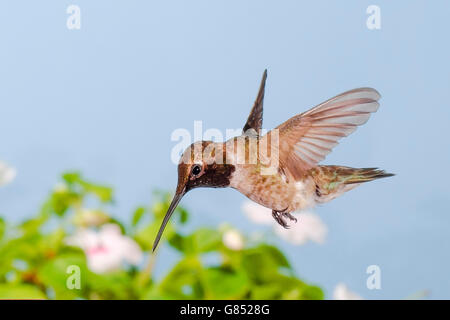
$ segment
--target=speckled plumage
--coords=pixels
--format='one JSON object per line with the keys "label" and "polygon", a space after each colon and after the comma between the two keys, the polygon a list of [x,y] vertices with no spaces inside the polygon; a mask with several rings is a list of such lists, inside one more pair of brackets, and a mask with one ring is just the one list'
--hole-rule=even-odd
{"label": "speckled plumage", "polygon": [[285,228],[289,227],[287,220],[296,221],[291,212],[311,207],[318,203],[327,202],[365,182],[380,178],[393,176],[375,168],[353,168],[342,166],[328,166],[319,164],[338,142],[340,138],[347,136],[367,121],[371,113],[377,111],[380,95],[376,90],[369,88],[362,88],[351,90],[332,98],[305,112],[291,118],[265,135],[260,135],[262,124],[264,90],[268,71],[264,71],[258,94],[241,136],[233,138],[223,143],[214,143],[210,141],[198,141],[185,150],[178,166],[178,182],[176,193],[160,228],[153,247],[156,248],[165,226],[182,196],[191,189],[199,187],[232,187],[252,200],[266,207],[271,208],[274,219]]}

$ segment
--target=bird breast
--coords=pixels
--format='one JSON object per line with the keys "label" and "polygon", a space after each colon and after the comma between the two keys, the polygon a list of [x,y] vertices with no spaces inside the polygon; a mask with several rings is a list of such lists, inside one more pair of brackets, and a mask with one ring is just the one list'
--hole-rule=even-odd
{"label": "bird breast", "polygon": [[270,175],[262,175],[256,166],[244,165],[238,165],[230,180],[230,186],[238,190],[252,200],[266,207],[279,211],[284,211],[291,212],[305,208],[314,204],[313,192],[311,186],[312,179],[307,178],[303,181],[291,182],[287,181],[283,176],[278,173]]}

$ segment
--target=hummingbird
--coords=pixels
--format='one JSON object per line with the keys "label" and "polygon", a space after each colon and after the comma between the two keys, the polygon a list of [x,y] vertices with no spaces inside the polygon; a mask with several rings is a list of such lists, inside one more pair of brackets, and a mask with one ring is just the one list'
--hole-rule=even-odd
{"label": "hummingbird", "polygon": [[363,87],[351,90],[338,95],[306,111],[291,118],[266,134],[262,134],[263,106],[267,73],[267,68],[263,74],[258,93],[250,113],[244,126],[242,135],[223,142],[201,141],[194,142],[183,152],[178,167],[178,181],[174,197],[163,220],[153,245],[154,252],[166,226],[182,197],[191,190],[200,187],[222,188],[227,187],[234,188],[255,202],[272,210],[272,215],[276,222],[285,228],[289,228],[289,221],[298,222],[291,213],[325,203],[366,182],[381,178],[389,177],[394,175],[377,168],[356,168],[334,165],[318,165],[340,140],[355,131],[357,127],[367,122],[371,114],[378,110],[380,95],[374,88]]}

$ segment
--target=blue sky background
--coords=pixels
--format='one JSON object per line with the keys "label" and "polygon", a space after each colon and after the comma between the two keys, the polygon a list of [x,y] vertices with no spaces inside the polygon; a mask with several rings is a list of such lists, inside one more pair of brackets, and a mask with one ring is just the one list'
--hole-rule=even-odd
{"label": "blue sky background", "polygon": [[[264,127],[269,128],[343,91],[362,86],[372,86],[382,94],[381,107],[366,124],[335,148],[324,163],[363,167],[377,166],[397,174],[394,178],[369,183],[315,210],[329,227],[329,236],[325,245],[310,244],[299,247],[280,242],[302,278],[325,287],[329,298],[336,283],[343,282],[366,299],[403,298],[420,290],[430,290],[432,298],[450,298],[450,250],[449,159],[448,125],[450,117],[450,46],[448,40],[450,3],[446,1],[313,1],[159,1],[14,1],[0,2],[0,159],[16,167],[19,173],[14,183],[0,190],[0,212],[15,222],[34,214],[63,170],[79,169],[90,179],[116,186],[116,215],[128,221],[135,206],[148,203],[154,187],[173,190],[176,183],[176,165],[170,161],[170,152],[175,143],[169,138],[175,128],[193,129],[193,120],[203,120],[203,128],[238,128],[243,125],[254,99],[263,69],[267,67],[269,73],[266,90]],[[233,190],[203,189],[190,193],[182,203],[191,210],[193,225],[216,225],[224,221],[248,231],[262,231],[262,227],[250,223],[240,210],[245,197]],[[366,267],[372,264],[380,265],[382,275],[382,290],[366,289]],[[81,30],[68,30],[66,9],[71,3],[81,7]],[[371,3],[381,7],[381,30],[368,30],[366,9]],[[157,272],[162,274],[177,257],[169,251],[158,261]]]}

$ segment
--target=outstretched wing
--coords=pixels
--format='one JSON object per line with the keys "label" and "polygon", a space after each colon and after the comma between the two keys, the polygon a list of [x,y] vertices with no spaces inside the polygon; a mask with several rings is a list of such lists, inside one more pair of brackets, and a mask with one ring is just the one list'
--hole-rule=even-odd
{"label": "outstretched wing", "polygon": [[265,88],[265,85],[267,77],[267,69],[265,69],[262,78],[257,97],[255,101],[246,123],[243,128],[244,135],[249,134],[248,129],[253,129],[254,130],[253,134],[258,134],[262,126],[263,114],[263,104]]}
{"label": "outstretched wing", "polygon": [[[357,126],[364,124],[369,118],[371,113],[377,111],[379,105],[378,101],[381,95],[374,89],[370,88],[358,88],[341,94],[303,113],[293,117],[276,128],[279,136],[279,151],[278,155],[279,165],[284,171],[286,171],[296,179],[300,178],[304,175],[306,171],[315,166],[327,155],[338,142],[340,138],[347,136],[356,130]],[[270,140],[273,130],[262,138]]]}

